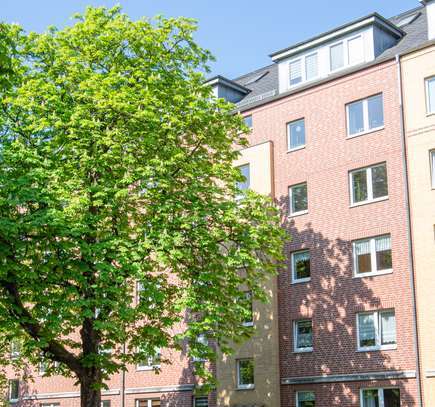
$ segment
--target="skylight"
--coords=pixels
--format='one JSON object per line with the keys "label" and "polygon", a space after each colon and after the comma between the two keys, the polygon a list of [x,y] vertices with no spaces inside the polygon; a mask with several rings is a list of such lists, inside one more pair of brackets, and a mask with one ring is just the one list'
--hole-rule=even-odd
{"label": "skylight", "polygon": [[421,13],[415,13],[405,17],[400,20],[399,21],[396,25],[401,28],[413,22]]}

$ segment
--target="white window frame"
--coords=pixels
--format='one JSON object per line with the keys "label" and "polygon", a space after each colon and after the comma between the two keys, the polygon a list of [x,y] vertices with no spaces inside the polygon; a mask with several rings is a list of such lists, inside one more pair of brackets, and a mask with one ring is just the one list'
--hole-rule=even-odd
{"label": "white window frame", "polygon": [[60,405],[60,403],[59,402],[55,403],[51,403],[50,402],[46,403],[42,403],[38,406],[41,407],[59,407]]}
{"label": "white window frame", "polygon": [[[392,251],[392,243],[391,234],[386,234],[373,237],[359,239],[352,241],[352,246],[353,268],[353,278],[359,278],[389,274],[393,273],[393,267],[389,269],[383,270],[378,271],[377,267],[376,246],[376,238],[385,237],[390,237],[391,253]],[[371,272],[363,273],[358,273],[358,263],[357,258],[356,247],[357,243],[366,241],[370,241],[370,246]]]}
{"label": "white window frame", "polygon": [[[308,183],[306,182],[303,182],[289,186],[289,216],[292,217],[306,214],[308,213]],[[292,212],[292,204],[293,192],[293,188],[296,187],[300,186],[302,185],[306,185],[307,187],[307,209],[295,212]]]}
{"label": "white window frame", "polygon": [[[319,51],[314,51],[293,59],[288,62],[288,88],[291,89],[316,80],[320,77]],[[317,63],[318,61],[317,70],[317,76],[307,80],[306,73],[306,58],[317,54]],[[300,61],[301,67],[301,82],[293,85],[291,83],[290,72],[290,66],[294,63]]]}
{"label": "white window frame", "polygon": [[[299,319],[301,320],[297,320],[293,321],[293,349],[294,353],[308,353],[313,352],[314,332],[312,319]],[[309,321],[311,322],[312,332],[312,347],[300,348],[297,347],[298,341],[298,323],[303,322],[307,322],[305,321]]]}
{"label": "white window frame", "polygon": [[108,403],[108,407],[112,406],[111,405],[111,400],[109,399],[104,399],[106,400],[101,400],[101,404],[100,402],[101,407],[104,407],[105,404]]}
{"label": "white window frame", "polygon": [[[350,203],[351,207],[372,203],[383,201],[389,199],[388,174],[388,168],[386,162],[382,162],[377,164],[366,167],[354,169],[349,172],[349,181]],[[384,196],[376,198],[373,198],[373,185],[372,172],[373,168],[380,167],[384,165],[387,173],[387,190],[388,194]],[[366,171],[367,187],[367,199],[363,201],[354,202],[353,185],[353,175],[354,173],[363,171],[364,170]]]}
{"label": "white window frame", "polygon": [[[295,251],[291,253],[291,268],[292,284],[302,283],[309,282],[311,279],[311,253],[309,249],[304,249],[296,251]],[[306,253],[307,251],[310,257],[310,277],[304,278],[297,278],[296,274],[295,259],[295,255],[302,253]]]}
{"label": "white window frame", "polygon": [[[385,119],[384,98],[384,94],[381,92],[361,99],[355,100],[346,104],[346,119],[347,137],[348,139],[356,137],[374,132],[381,130],[385,128]],[[382,104],[384,115],[384,124],[380,126],[370,129],[369,126],[369,122],[368,99],[380,95],[382,96]],[[350,134],[350,127],[349,106],[357,102],[362,102],[363,106],[363,118],[364,128],[361,132]]]}
{"label": "white window frame", "polygon": [[400,387],[384,387],[380,388],[361,388],[360,391],[360,407],[364,407],[364,400],[363,395],[365,390],[370,391],[377,390],[378,392],[379,403],[379,407],[385,407],[384,394],[384,390],[388,390],[391,389],[395,390],[396,389],[400,391]]}
{"label": "white window frame", "polygon": [[[342,40],[341,40],[329,45],[328,48],[329,69],[329,72],[332,73],[337,72],[345,68],[346,68],[347,64],[347,59],[346,61],[347,55],[347,50],[346,41]],[[343,66],[340,67],[335,69],[332,69],[332,61],[331,52],[332,48],[341,44],[343,45]]]}
{"label": "white window frame", "polygon": [[[360,352],[374,351],[389,350],[397,350],[397,325],[396,326],[396,344],[382,345],[381,342],[381,326],[380,319],[382,314],[393,311],[396,319],[395,309],[384,309],[386,310],[372,311],[367,311],[356,313],[357,343],[357,351]],[[374,314],[375,334],[375,341],[376,345],[372,346],[362,347],[360,345],[359,317],[361,315],[368,315],[370,314]],[[397,324],[397,318],[395,323]]]}
{"label": "white window frame", "polygon": [[[362,33],[360,33],[347,38],[337,41],[333,43],[328,46],[328,62],[329,60],[328,68],[330,73],[334,73],[347,68],[351,66],[355,66],[365,62],[365,52],[364,39]],[[362,41],[362,60],[353,64],[350,64],[349,59],[349,42],[356,39],[361,37]],[[332,63],[331,52],[331,48],[338,45],[343,43],[343,66],[339,68],[332,70],[331,67]]]}
{"label": "white window frame", "polygon": [[254,317],[253,300],[252,291],[245,291],[246,296],[247,295],[249,294],[251,298],[251,308],[252,320],[250,321],[244,321],[242,325],[246,327],[252,327],[254,324]]}
{"label": "white window frame", "polygon": [[[157,400],[157,398],[153,398],[155,399],[136,399],[135,402],[135,407],[139,407],[140,400],[141,401],[145,401],[143,400],[147,401],[147,407],[152,407],[152,402],[153,400]],[[159,398],[158,400],[161,402],[161,401]]]}
{"label": "white window frame", "polygon": [[[425,79],[425,83],[426,103],[426,109],[427,115],[430,115],[435,114],[435,106],[431,106],[430,103],[429,84],[429,83],[433,81],[435,82],[435,76],[432,76]],[[430,109],[432,108],[433,110]]]}
{"label": "white window frame", "polygon": [[310,390],[304,390],[302,391],[297,391],[296,394],[296,407],[299,407],[299,400],[300,402],[299,397],[300,397],[299,394],[302,393],[312,393],[314,396],[314,402],[315,400],[315,392]]}
{"label": "white window frame", "polygon": [[254,359],[252,358],[244,358],[240,359],[237,359],[236,363],[237,377],[237,388],[239,389],[246,390],[250,390],[255,388],[255,364],[254,367],[254,383],[250,384],[241,384],[240,381],[240,362],[248,360],[252,361],[253,365],[254,363]]}
{"label": "white window frame", "polygon": [[[156,364],[152,364],[152,362],[154,359],[154,357],[150,357],[152,356],[148,357],[148,363],[147,365],[138,363],[136,365],[136,370],[139,371],[149,371],[157,369],[160,369],[161,365],[160,363]],[[161,349],[159,348],[157,349],[156,350],[156,357],[157,355],[161,356]]]}
{"label": "white window frame", "polygon": [[[291,121],[287,123],[287,152],[291,152],[306,148],[306,132],[305,119],[303,116],[302,118],[294,120]],[[290,139],[291,140],[290,126],[295,123],[299,122],[303,120],[304,126],[304,135],[305,143],[302,145],[295,147],[291,147]]]}
{"label": "white window frame", "polygon": [[[197,342],[201,343],[205,346],[209,346],[209,342],[206,334],[199,334],[196,339]],[[207,362],[207,359],[205,358],[198,357],[194,357],[191,359],[195,362],[200,362],[202,363]]]}
{"label": "white window frame", "polygon": [[[9,379],[8,388],[8,401],[11,402],[16,402],[19,400],[20,386],[20,380],[15,378],[13,379]],[[17,398],[13,398],[11,397],[12,389],[12,382],[14,381],[18,381],[18,396]]]}
{"label": "white window frame", "polygon": [[431,188],[434,189],[435,189],[435,149],[431,149],[429,152],[430,168],[431,184]]}

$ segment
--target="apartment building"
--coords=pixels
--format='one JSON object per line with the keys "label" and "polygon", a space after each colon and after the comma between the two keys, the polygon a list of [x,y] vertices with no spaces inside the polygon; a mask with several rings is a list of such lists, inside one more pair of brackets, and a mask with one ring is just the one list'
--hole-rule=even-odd
{"label": "apartment building", "polygon": [[[235,164],[245,176],[246,182],[240,185],[271,196],[281,208],[283,224],[293,238],[286,243],[287,267],[265,285],[270,301],[266,304],[253,303],[252,327],[254,336],[231,356],[219,358],[215,368],[219,386],[212,395],[196,396],[192,364],[183,353],[164,354],[174,362],[155,375],[152,368],[158,361],[150,360],[112,378],[103,394],[104,406],[251,407],[276,407],[351,406],[370,407],[423,406],[435,406],[434,393],[435,362],[430,328],[435,322],[430,301],[434,280],[431,276],[435,227],[434,199],[435,141],[434,133],[435,79],[433,32],[435,28],[434,1],[425,1],[414,9],[389,19],[373,13],[272,54],[270,65],[232,80],[218,75],[208,81],[217,96],[231,101],[250,127],[249,144]],[[79,393],[72,380],[58,377],[45,378],[42,370],[33,384],[11,373],[10,398],[13,403],[49,406],[79,406]]]}

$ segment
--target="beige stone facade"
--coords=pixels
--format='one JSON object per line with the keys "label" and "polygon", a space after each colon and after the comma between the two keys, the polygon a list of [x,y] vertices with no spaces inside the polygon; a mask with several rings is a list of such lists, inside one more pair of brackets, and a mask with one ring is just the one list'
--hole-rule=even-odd
{"label": "beige stone facade", "polygon": [[408,164],[412,233],[414,252],[414,268],[416,279],[417,303],[421,360],[421,375],[423,384],[424,406],[435,406],[435,354],[434,350],[435,314],[434,307],[435,279],[435,193],[431,161],[431,153],[435,148],[435,114],[429,112],[427,89],[427,80],[435,75],[435,44],[403,56],[401,60],[405,124]]}

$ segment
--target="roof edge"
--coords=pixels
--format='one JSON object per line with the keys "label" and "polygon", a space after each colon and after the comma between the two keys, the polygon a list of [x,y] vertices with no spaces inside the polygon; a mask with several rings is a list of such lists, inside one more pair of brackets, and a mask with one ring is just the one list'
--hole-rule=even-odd
{"label": "roof edge", "polygon": [[234,81],[224,77],[220,75],[217,75],[205,81],[205,84],[208,85],[212,86],[221,84],[225,86],[229,87],[241,93],[247,94],[251,92],[251,90],[242,85],[239,84]]}

